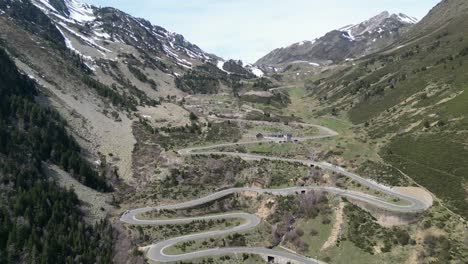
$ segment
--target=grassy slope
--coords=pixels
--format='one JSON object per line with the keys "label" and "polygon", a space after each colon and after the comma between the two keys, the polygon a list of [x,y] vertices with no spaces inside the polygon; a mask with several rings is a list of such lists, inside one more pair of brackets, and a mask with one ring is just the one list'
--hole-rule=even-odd
{"label": "grassy slope", "polygon": [[[375,140],[389,140],[389,144],[380,153],[385,160],[404,172],[444,200],[451,209],[466,217],[468,212],[466,204],[468,176],[466,161],[468,157],[467,145],[468,111],[468,55],[465,51],[468,47],[468,20],[462,17],[455,19],[434,33],[393,51],[367,58],[347,71],[337,73],[321,85],[315,96],[328,98],[322,101],[320,114],[328,114],[335,107],[339,113],[347,113],[352,123],[356,125],[368,123],[367,133]],[[446,125],[439,127],[435,124],[441,121]],[[424,127],[425,122],[433,126],[428,129]],[[454,94],[458,95],[450,100]],[[405,102],[409,98],[413,99]]]}
{"label": "grassy slope", "polygon": [[441,132],[442,133],[415,136],[409,135],[397,138],[388,145],[384,151],[384,158],[410,175],[413,179],[422,184],[441,198],[446,201],[448,206],[458,213],[465,217],[468,217],[468,205],[463,185],[468,179],[468,164],[467,160],[468,154],[468,150],[456,140],[464,141],[462,138]]}

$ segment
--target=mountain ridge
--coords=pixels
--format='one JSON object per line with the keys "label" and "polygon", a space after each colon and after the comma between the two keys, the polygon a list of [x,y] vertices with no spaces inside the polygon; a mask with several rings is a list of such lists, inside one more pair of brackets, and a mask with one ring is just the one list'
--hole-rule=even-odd
{"label": "mountain ridge", "polygon": [[[188,60],[213,61],[218,58],[203,51],[196,45],[189,42],[181,35],[167,30],[162,27],[154,25],[142,18],[136,18],[117,9],[109,7],[98,8],[87,4],[83,4],[75,0],[55,0],[52,2],[49,0],[32,0],[32,3],[39,8],[55,22],[66,39],[70,34],[89,45],[94,47],[103,52],[104,58],[109,51],[99,43],[106,42],[114,42],[127,44],[168,56],[175,60],[177,64],[183,67],[189,67],[193,63]],[[67,42],[70,49],[77,51],[69,39]],[[57,9],[59,5],[61,8]]]}
{"label": "mountain ridge", "polygon": [[284,48],[276,49],[259,59],[254,65],[273,65],[298,61],[303,61],[323,65],[327,65],[348,59],[352,59],[373,53],[392,43],[399,38],[400,32],[415,24],[417,19],[401,13],[395,14],[391,14],[387,11],[385,11],[367,20],[355,25],[349,25],[336,30],[332,30],[320,38],[313,40],[308,40],[293,44]]}

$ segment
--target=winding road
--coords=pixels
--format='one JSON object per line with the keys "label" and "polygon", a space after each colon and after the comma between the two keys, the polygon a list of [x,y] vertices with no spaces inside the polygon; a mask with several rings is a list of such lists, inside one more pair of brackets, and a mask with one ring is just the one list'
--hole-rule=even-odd
{"label": "winding road", "polygon": [[[284,196],[298,194],[313,190],[326,192],[370,204],[389,211],[404,213],[416,213],[427,209],[428,205],[421,200],[394,192],[391,188],[347,171],[343,168],[324,162],[318,162],[307,160],[292,159],[231,152],[209,151],[214,148],[260,143],[255,141],[219,144],[210,146],[182,149],[177,152],[181,155],[223,155],[236,156],[248,160],[259,160],[264,159],[300,163],[307,166],[313,166],[338,173],[357,181],[362,185],[407,202],[406,206],[394,204],[369,194],[332,187],[312,186],[296,187],[281,189],[241,188],[233,188],[220,191],[198,199],[176,204],[130,210],[123,213],[120,220],[128,224],[141,225],[164,225],[185,224],[202,220],[233,219],[244,219],[243,224],[229,229],[212,231],[182,236],[162,241],[147,247],[147,258],[159,262],[166,262],[185,261],[205,257],[244,253],[260,255],[266,258],[271,257],[297,263],[323,263],[319,261],[286,251],[282,251],[264,248],[250,247],[215,248],[185,254],[171,255],[165,253],[166,249],[178,243],[252,230],[261,223],[261,219],[255,215],[244,213],[231,213],[209,216],[176,219],[154,220],[147,220],[139,219],[138,215],[148,212],[166,209],[171,210],[190,208],[216,200],[231,194],[246,192],[268,193],[273,195]],[[296,125],[319,128],[320,135],[300,138],[299,141],[332,137],[339,134],[328,128],[316,125],[299,123],[290,123]],[[235,122],[250,122],[267,125],[272,123],[262,121],[254,121],[234,119],[228,119]],[[282,139],[271,139],[273,143]]]}

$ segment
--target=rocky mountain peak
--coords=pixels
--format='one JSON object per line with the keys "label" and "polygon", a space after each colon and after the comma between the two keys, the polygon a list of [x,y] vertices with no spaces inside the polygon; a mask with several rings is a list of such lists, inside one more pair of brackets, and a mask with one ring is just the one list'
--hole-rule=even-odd
{"label": "rocky mountain peak", "polygon": [[[182,71],[188,70],[198,65],[209,62],[215,65],[221,58],[206,52],[196,45],[186,40],[183,35],[167,30],[160,26],[154,25],[147,20],[134,17],[117,9],[110,7],[100,8],[83,3],[78,0],[29,0],[52,20],[65,39],[68,48],[83,57],[91,69],[96,67],[96,60],[103,59],[117,60],[124,44],[147,53],[159,61],[166,61],[165,57]],[[256,70],[245,66],[245,69],[237,69],[236,72],[244,71],[251,75]]]}
{"label": "rocky mountain peak", "polygon": [[355,25],[349,25],[344,27],[338,30],[345,33],[348,39],[353,40],[357,37],[361,36],[365,34],[371,34],[375,32],[380,33],[387,31],[394,31],[400,28],[412,25],[417,23],[417,19],[406,15],[402,13],[395,14],[391,14],[387,11],[384,11],[379,14],[367,20]]}
{"label": "rocky mountain peak", "polygon": [[68,48],[83,57],[91,68],[95,67],[95,61],[99,59],[108,59],[115,60],[121,52],[123,44],[133,47],[157,57],[162,61],[165,56],[176,66],[184,69],[188,69],[197,64],[216,61],[217,57],[205,52],[196,45],[189,42],[182,35],[168,31],[162,27],[154,25],[145,19],[134,17],[114,8],[108,7],[100,8],[82,3],[77,0],[30,0],[33,4],[53,20],[57,28],[63,35]]}
{"label": "rocky mountain peak", "polygon": [[398,39],[402,29],[413,26],[418,20],[402,13],[394,14],[384,11],[373,17],[358,24],[354,24],[346,26],[337,30],[332,30],[320,38],[310,41],[304,41],[293,44],[287,47],[274,50],[256,62],[256,65],[275,65],[287,63],[300,62],[316,65],[320,65],[333,63],[347,59],[363,56],[377,51],[389,45]]}

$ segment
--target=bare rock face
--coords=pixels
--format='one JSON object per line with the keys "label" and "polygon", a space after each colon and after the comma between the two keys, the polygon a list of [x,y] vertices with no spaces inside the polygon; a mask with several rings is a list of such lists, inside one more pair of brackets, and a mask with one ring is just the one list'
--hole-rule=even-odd
{"label": "bare rock face", "polygon": [[305,41],[293,44],[285,48],[280,48],[271,52],[256,62],[255,65],[276,65],[286,63],[305,62],[323,65],[334,63],[348,59],[352,59],[370,54],[378,51],[384,48],[398,40],[403,32],[417,22],[417,19],[408,16],[403,14],[391,14],[385,11],[370,19],[356,25],[349,25],[337,30],[333,30],[322,37],[311,41]]}

